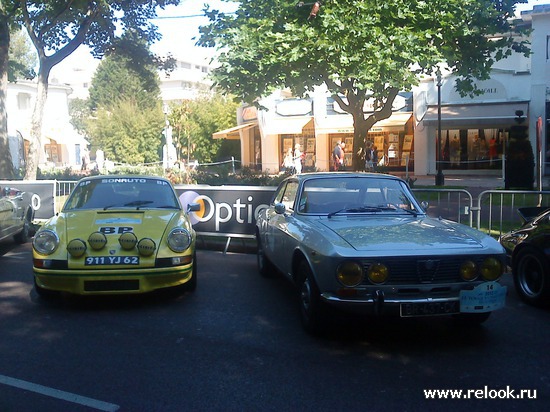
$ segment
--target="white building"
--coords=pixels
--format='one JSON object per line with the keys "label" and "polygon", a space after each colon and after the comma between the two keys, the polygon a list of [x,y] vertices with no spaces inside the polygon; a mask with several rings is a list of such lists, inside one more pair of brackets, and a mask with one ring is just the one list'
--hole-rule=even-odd
{"label": "white building", "polygon": [[[68,96],[73,90],[69,87],[64,85],[50,84],[48,91],[48,98],[45,105],[42,129],[42,139],[43,149],[40,153],[39,161],[42,165],[61,166],[65,167],[69,166],[76,167],[81,164],[81,157],[84,149],[89,143],[71,126],[68,108]],[[28,148],[28,141],[30,134],[32,113],[34,108],[37,91],[36,82],[26,81],[20,81],[8,84],[6,104],[8,116],[8,136],[21,136],[25,142],[25,153]]]}
{"label": "white building", "polygon": [[[528,120],[529,136],[533,150],[537,151],[537,122],[540,118],[545,125],[539,133],[542,143],[541,154],[550,150],[550,135],[548,128],[550,111],[550,5],[542,5],[521,13],[522,22],[533,29],[530,39],[532,53],[530,57],[517,54],[495,64],[489,80],[477,82],[477,86],[486,92],[476,98],[462,97],[454,88],[454,77],[443,74],[441,82],[441,156],[437,155],[438,117],[438,87],[436,78],[425,78],[413,92],[412,106],[404,94],[395,103],[393,116],[376,124],[368,133],[367,140],[377,146],[379,159],[387,170],[413,170],[416,175],[436,174],[439,163],[446,173],[504,173],[503,160],[510,128],[516,124],[516,113],[521,111]],[[272,172],[281,171],[284,152],[299,142],[306,153],[305,168],[330,171],[330,154],[337,139],[345,142],[348,155],[359,148],[352,147],[353,127],[352,117],[342,112],[324,89],[320,88],[308,99],[297,99],[280,92],[262,99],[261,103],[268,111],[245,108],[238,115],[238,127],[216,133],[213,137],[240,139],[243,164]],[[537,164],[537,171],[541,166],[545,175],[550,173],[550,158],[544,157]],[[534,159],[540,159],[537,152]]]}

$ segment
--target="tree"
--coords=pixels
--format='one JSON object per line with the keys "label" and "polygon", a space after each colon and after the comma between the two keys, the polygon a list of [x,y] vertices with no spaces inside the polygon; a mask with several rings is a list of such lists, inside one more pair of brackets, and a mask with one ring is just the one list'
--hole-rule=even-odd
{"label": "tree", "polygon": [[212,138],[212,134],[217,131],[235,126],[235,116],[238,104],[219,94],[205,94],[194,100],[186,100],[179,105],[171,108],[169,119],[173,129],[173,138],[178,152],[178,156],[187,160],[195,160],[204,163],[220,160],[221,150],[223,142]]}
{"label": "tree", "polygon": [[[172,4],[177,5],[180,0],[142,0],[106,1],[83,0],[67,2],[57,0],[45,2],[18,0],[9,2],[17,7],[13,18],[25,27],[38,54],[39,62],[37,96],[31,122],[31,131],[27,167],[25,179],[36,179],[39,151],[42,147],[41,138],[42,120],[45,102],[47,98],[49,74],[52,68],[68,56],[82,44],[88,45],[96,57],[101,57],[107,52],[118,46],[116,34],[119,30],[122,34],[131,31],[138,38],[149,44],[159,39],[158,28],[148,21],[156,15],[156,8]],[[0,9],[0,24],[3,13]],[[0,36],[0,48],[3,40]]]}
{"label": "tree", "polygon": [[106,157],[113,161],[130,164],[159,162],[158,150],[161,144],[161,132],[164,126],[164,117],[161,109],[159,80],[155,63],[135,65],[132,57],[142,53],[148,53],[146,43],[127,39],[118,43],[125,47],[129,42],[134,46],[140,42],[141,47],[132,47],[135,53],[127,54],[128,47],[117,48],[100,63],[92,80],[89,92],[90,96],[88,106],[95,115],[84,121],[84,128],[93,148],[104,150]]}
{"label": "tree", "polygon": [[8,140],[8,129],[6,104],[7,88],[8,81],[13,81],[19,77],[32,78],[34,75],[34,69],[35,63],[32,56],[28,53],[28,46],[18,27],[15,23],[15,17],[17,14],[17,2],[9,1],[0,1],[0,178],[9,179],[13,178],[14,174]]}
{"label": "tree", "polygon": [[96,118],[87,128],[93,148],[101,148],[105,154],[105,158],[115,162],[131,164],[155,163],[159,161],[159,151],[161,144],[161,131],[164,124],[162,112],[159,105],[155,108],[143,108],[138,106],[134,100],[119,100],[108,109],[101,108],[96,111]]}
{"label": "tree", "polygon": [[[200,46],[219,48],[219,67],[213,71],[213,78],[218,87],[235,95],[244,102],[253,103],[275,89],[290,88],[295,95],[302,96],[321,84],[326,86],[341,109],[353,116],[354,132],[354,148],[363,148],[368,131],[376,122],[391,117],[393,102],[399,91],[410,91],[422,75],[432,75],[437,67],[441,66],[458,76],[457,89],[464,94],[479,94],[473,79],[487,79],[494,62],[510,55],[513,51],[528,54],[528,43],[515,35],[523,30],[513,24],[515,0],[359,0],[353,1],[327,0],[308,3],[291,1],[254,0],[235,2],[240,5],[234,14],[226,14],[206,8],[211,24],[201,27]],[[372,100],[375,112],[365,114],[363,108],[366,100]],[[354,171],[360,169],[360,153],[355,153],[353,160]]]}

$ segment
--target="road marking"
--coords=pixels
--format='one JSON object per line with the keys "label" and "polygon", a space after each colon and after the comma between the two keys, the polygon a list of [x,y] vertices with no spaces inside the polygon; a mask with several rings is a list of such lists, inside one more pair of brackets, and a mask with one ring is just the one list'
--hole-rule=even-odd
{"label": "road marking", "polygon": [[79,404],[99,410],[109,412],[115,412],[120,408],[118,405],[101,401],[86,397],[37,384],[2,375],[0,375],[0,384],[4,384],[10,386],[41,394],[47,396],[74,403]]}

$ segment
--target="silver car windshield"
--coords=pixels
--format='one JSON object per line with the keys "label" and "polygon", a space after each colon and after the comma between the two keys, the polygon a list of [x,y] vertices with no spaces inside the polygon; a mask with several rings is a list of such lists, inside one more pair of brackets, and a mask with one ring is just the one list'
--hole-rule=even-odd
{"label": "silver car windshield", "polygon": [[423,213],[405,184],[398,180],[382,178],[364,177],[338,177],[332,178],[310,179],[305,182],[299,201],[298,212],[309,214],[326,214],[330,217],[340,214],[375,213],[393,213],[414,214]]}

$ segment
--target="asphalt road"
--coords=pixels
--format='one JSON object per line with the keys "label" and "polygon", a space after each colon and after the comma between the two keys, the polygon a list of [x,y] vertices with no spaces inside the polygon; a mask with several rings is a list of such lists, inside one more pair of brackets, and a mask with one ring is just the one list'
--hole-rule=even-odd
{"label": "asphalt road", "polygon": [[[0,411],[279,411],[340,411],[519,410],[548,410],[550,399],[549,311],[526,306],[518,300],[509,276],[502,282],[509,287],[507,305],[479,328],[461,329],[448,318],[382,321],[335,318],[323,337],[311,337],[301,330],[295,292],[283,279],[263,279],[257,273],[255,255],[199,251],[199,283],[195,293],[174,297],[163,295],[118,299],[66,299],[51,303],[40,301],[32,289],[31,247],[0,243]],[[426,389],[452,389],[471,390],[469,399],[425,399]],[[537,399],[500,399],[510,395],[519,396],[522,389],[529,390],[523,394]]]}

